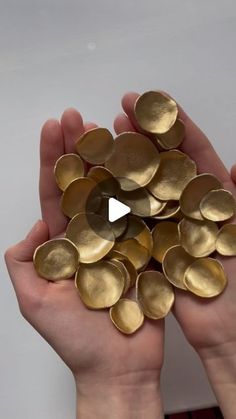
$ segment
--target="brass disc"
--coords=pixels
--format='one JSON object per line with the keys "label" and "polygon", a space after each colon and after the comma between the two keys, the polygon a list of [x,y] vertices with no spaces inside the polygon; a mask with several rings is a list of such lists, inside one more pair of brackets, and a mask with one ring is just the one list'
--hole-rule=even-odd
{"label": "brass disc", "polygon": [[179,212],[180,214],[180,209],[179,202],[170,200],[171,201],[167,201],[166,204],[161,212],[153,217],[155,219],[159,220],[163,220],[171,218],[178,218]]}
{"label": "brass disc", "polygon": [[55,239],[52,239],[43,243],[43,244],[37,247],[34,253],[33,258],[33,262],[38,275],[44,278],[49,280],[54,281],[71,278],[71,277],[76,271],[78,267],[79,263],[79,254],[77,249],[75,245],[69,240],[65,238],[59,238]]}
{"label": "brass disc", "polygon": [[120,298],[123,292],[124,286],[124,279],[120,271],[117,266],[109,261],[103,261],[105,260],[87,265],[81,264],[76,274],[76,287],[83,302],[87,307],[94,309],[101,309],[110,307],[116,303]]}
{"label": "brass disc", "polygon": [[153,246],[153,242],[152,235],[149,229],[144,221],[140,218],[136,216],[130,215],[128,217],[128,223],[127,228],[125,232],[120,239],[122,241],[130,239],[134,239],[140,243],[143,247],[147,249],[151,256]]}
{"label": "brass disc", "polygon": [[224,224],[219,231],[216,242],[216,249],[219,254],[226,256],[236,256],[236,224]]}
{"label": "brass disc", "polygon": [[[92,263],[102,259],[112,248],[115,242],[115,238],[112,229],[107,221],[97,214],[91,213],[79,213],[72,218],[67,227],[66,232],[66,237],[72,241],[77,247],[79,251],[80,257],[80,261],[83,263]],[[97,233],[100,231],[100,234]]]}
{"label": "brass disc", "polygon": [[144,321],[144,316],[137,302],[129,299],[122,298],[112,307],[110,309],[110,317],[113,323],[117,328],[117,329],[126,334],[131,334],[137,331],[142,325]]}
{"label": "brass disc", "polygon": [[75,145],[76,146],[76,150],[81,157],[86,161],[92,164],[103,164],[112,154],[114,146],[114,142],[113,137],[109,130],[105,128],[99,128],[95,128],[85,132],[77,141]]}
{"label": "brass disc", "polygon": [[130,287],[133,287],[135,284],[137,277],[137,271],[135,268],[135,267],[131,261],[123,254],[118,251],[112,249],[106,256],[106,258],[110,259],[114,259],[119,260],[124,264],[129,273],[130,279]]}
{"label": "brass disc", "polygon": [[146,217],[153,216],[160,213],[164,209],[166,202],[161,201],[154,197],[146,188],[143,187],[132,191],[126,191],[120,190],[117,195],[117,199],[130,207],[132,214],[134,214],[142,217]]}
{"label": "brass disc", "polygon": [[131,281],[129,273],[126,267],[122,261],[117,259],[112,258],[108,260],[112,263],[117,266],[119,270],[120,270],[122,275],[124,279],[124,285],[123,294],[125,294],[128,290],[130,287]]}
{"label": "brass disc", "polygon": [[218,231],[218,227],[214,222],[207,220],[202,221],[198,220],[194,220],[183,218],[180,222],[178,226],[179,232],[180,243],[185,250],[191,255],[198,258],[208,256],[216,250],[216,240]]}
{"label": "brass disc", "polygon": [[152,231],[153,243],[153,249],[152,254],[153,258],[157,260],[158,262],[162,263],[165,252],[171,247],[176,245],[179,244],[178,224],[174,222],[170,221],[163,221],[155,225]]}
{"label": "brass disc", "polygon": [[185,273],[184,279],[184,283],[189,291],[201,297],[209,298],[214,297],[220,294],[224,289],[227,283],[227,278],[225,273],[223,267],[219,261],[211,258],[203,258],[195,261],[188,268]]}
{"label": "brass disc", "polygon": [[144,186],[150,182],[156,171],[159,164],[159,153],[157,149],[153,144],[149,138],[139,133],[127,132],[117,136],[114,142],[114,152],[108,161],[106,161],[105,165],[113,174],[118,179],[122,189],[125,190],[132,190],[137,189],[142,186]]}
{"label": "brass disc", "polygon": [[195,162],[192,160],[185,154],[177,150],[172,150],[160,153],[160,164],[158,169],[155,175],[147,186],[147,189],[157,198],[164,201],[171,200],[179,200],[181,194],[185,187],[192,178],[196,175],[197,171]]}
{"label": "brass disc", "polygon": [[96,183],[91,179],[84,177],[82,177],[71,182],[64,192],[61,199],[61,207],[64,214],[71,218],[78,213],[88,210],[92,212],[97,210],[101,204],[102,196],[98,187]]}
{"label": "brass disc", "polygon": [[61,156],[56,162],[54,168],[54,173],[58,187],[63,191],[64,191],[71,182],[76,179],[84,176],[84,164],[81,158],[76,154],[70,153],[71,154],[66,154]]}
{"label": "brass disc", "polygon": [[164,256],[162,264],[163,271],[166,277],[169,281],[171,283],[178,288],[185,290],[187,289],[183,282],[186,269],[192,264],[195,259],[185,251],[183,247],[179,245],[177,245],[168,249]]}
{"label": "brass disc", "polygon": [[167,150],[172,149],[178,148],[183,141],[185,134],[185,126],[182,120],[178,119],[177,119],[173,126],[170,129],[170,130],[163,134],[159,134],[156,138],[156,139],[158,143],[162,148]]}
{"label": "brass disc", "polygon": [[223,189],[219,189],[217,190],[213,190],[207,193],[203,198],[200,203],[200,210],[203,217],[210,220],[217,222],[228,220],[230,218],[235,214],[236,205],[235,204],[235,200],[231,192]]}
{"label": "brass disc", "polygon": [[183,213],[187,216],[191,218],[199,220],[203,220],[200,210],[200,204],[203,197],[210,191],[216,189],[221,189],[222,185],[218,179],[214,176],[208,173],[204,173],[197,176],[191,180],[186,186],[180,197],[180,208]]}
{"label": "brass disc", "polygon": [[165,317],[169,312],[174,302],[174,291],[172,286],[165,277],[162,273],[155,271],[146,271],[139,274],[136,285],[137,300],[144,314],[148,317],[152,319],[159,319]]}
{"label": "brass disc", "polygon": [[120,242],[116,242],[114,246],[114,250],[116,250],[125,255],[131,262],[134,266],[137,271],[139,271],[145,268],[150,260],[151,256],[148,250],[144,247],[135,239],[130,239]]}
{"label": "brass disc", "polygon": [[112,174],[108,169],[102,166],[94,166],[92,167],[91,167],[87,174],[88,177],[93,179],[98,185],[103,195],[113,196],[116,195],[120,188],[119,182],[118,181]]}
{"label": "brass disc", "polygon": [[160,134],[166,133],[174,124],[177,118],[178,110],[176,102],[162,93],[154,91],[150,91],[145,93],[138,97],[135,104],[134,111],[136,119],[140,127],[144,130],[151,133]]}

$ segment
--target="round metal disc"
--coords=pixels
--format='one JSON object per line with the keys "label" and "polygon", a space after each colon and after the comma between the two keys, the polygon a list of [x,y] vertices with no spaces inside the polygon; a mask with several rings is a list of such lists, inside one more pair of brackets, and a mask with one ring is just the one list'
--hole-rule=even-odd
{"label": "round metal disc", "polygon": [[163,220],[171,218],[178,218],[179,212],[180,214],[180,209],[179,202],[170,200],[171,201],[167,201],[166,204],[161,212],[153,217],[154,218],[158,220]]}
{"label": "round metal disc", "polygon": [[158,262],[162,263],[165,252],[171,247],[176,245],[179,244],[178,224],[174,222],[170,221],[163,221],[155,225],[152,231],[153,243],[153,249],[152,254],[153,258],[157,260]]}
{"label": "round metal disc", "polygon": [[87,174],[87,176],[93,179],[98,185],[103,195],[112,196],[116,195],[120,188],[119,182],[118,181],[112,174],[108,169],[102,166],[94,166],[92,167],[91,167]]}
{"label": "round metal disc", "polygon": [[115,264],[121,272],[122,275],[124,279],[124,284],[123,295],[127,292],[130,287],[131,281],[129,273],[124,263],[120,260],[114,258],[110,258],[112,259],[109,259],[111,263]]}
{"label": "round metal disc", "polygon": [[185,251],[183,247],[179,245],[177,245],[168,249],[164,256],[162,264],[163,271],[166,277],[172,284],[178,288],[185,290],[187,289],[183,282],[186,269],[192,264],[195,259]]}
{"label": "round metal disc", "polygon": [[112,154],[114,146],[114,142],[113,137],[109,130],[105,128],[99,128],[95,128],[85,132],[77,141],[75,147],[76,145],[76,150],[81,157],[86,161],[93,164],[101,164],[105,162]]}
{"label": "round metal disc", "polygon": [[166,204],[165,202],[159,200],[152,195],[147,189],[143,187],[132,191],[126,191],[120,190],[117,195],[117,199],[130,207],[132,214],[134,214],[142,217],[146,217],[153,216],[160,213],[164,208]]}
{"label": "round metal disc", "polygon": [[72,154],[67,154],[63,155],[57,160],[55,165],[54,168],[54,172],[57,184],[62,191],[64,191],[71,182],[76,179],[84,176],[84,164],[81,158],[76,154],[70,153]]}
{"label": "round metal disc", "polygon": [[135,239],[130,239],[120,242],[116,242],[114,246],[114,250],[116,250],[125,255],[131,262],[134,266],[137,271],[139,271],[145,268],[150,260],[151,256],[148,250],[144,247]]}
{"label": "round metal disc", "polygon": [[149,229],[144,221],[140,218],[136,216],[130,215],[128,217],[128,224],[125,232],[120,239],[122,241],[130,239],[134,239],[138,241],[141,245],[147,249],[151,256],[153,246],[153,242],[152,235]]}
{"label": "round metal disc", "polygon": [[135,301],[128,299],[122,298],[112,307],[110,309],[110,317],[113,323],[117,328],[117,329],[126,334],[131,334],[137,331],[142,325],[144,321],[144,316],[139,306]]}
{"label": "round metal disc", "polygon": [[130,287],[133,287],[135,284],[137,277],[137,271],[132,263],[126,256],[121,253],[117,251],[112,249],[108,254],[106,257],[108,259],[113,259],[120,260],[125,266],[129,273],[130,279]]}
{"label": "round metal disc", "polygon": [[226,256],[236,256],[236,224],[224,224],[226,225],[222,226],[218,234],[216,242],[216,249],[219,254]]}
{"label": "round metal disc", "polygon": [[207,193],[203,198],[200,203],[200,211],[203,217],[210,220],[217,222],[228,220],[230,218],[235,215],[235,211],[236,207],[235,200],[231,192],[223,189],[213,190]]}
{"label": "round metal disc", "polygon": [[202,221],[198,220],[194,220],[183,218],[180,222],[178,226],[179,232],[180,243],[185,250],[194,257],[204,257],[209,255],[216,250],[216,240],[218,231],[218,227],[214,222],[207,220]]}
{"label": "round metal disc", "polygon": [[167,150],[172,149],[178,148],[183,141],[185,134],[185,126],[182,120],[178,119],[177,119],[173,126],[164,134],[159,134],[156,138],[156,139],[158,143],[162,148]]}

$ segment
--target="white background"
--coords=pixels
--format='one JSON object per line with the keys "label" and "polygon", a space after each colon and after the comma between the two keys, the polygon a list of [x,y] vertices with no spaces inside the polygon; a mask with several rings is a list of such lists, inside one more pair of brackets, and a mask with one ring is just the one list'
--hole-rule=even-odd
{"label": "white background", "polygon": [[[38,153],[40,128],[45,119],[52,117],[59,118],[64,109],[69,106],[77,107],[87,119],[112,129],[113,116],[120,111],[120,98],[126,90],[142,91],[159,88],[170,92],[209,136],[226,165],[230,167],[236,158],[235,134],[236,128],[235,48],[236,42],[236,9],[234,0],[101,0],[97,1],[67,0],[0,0],[0,72],[1,218],[0,239],[2,254],[5,248],[21,239],[40,215],[38,196]],[[1,270],[0,304],[0,416],[5,419],[58,419],[73,418],[75,413],[75,390],[70,373],[52,350],[19,314],[15,297],[2,259]],[[214,399],[199,361],[191,349],[185,342],[174,320],[170,317],[167,322],[166,355],[163,377],[163,392],[166,411],[175,411],[214,404]]]}

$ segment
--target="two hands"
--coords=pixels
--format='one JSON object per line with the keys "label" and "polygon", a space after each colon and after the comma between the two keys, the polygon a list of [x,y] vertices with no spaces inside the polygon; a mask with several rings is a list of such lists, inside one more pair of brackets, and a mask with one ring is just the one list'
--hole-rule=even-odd
{"label": "two hands", "polygon": [[[59,203],[61,194],[55,182],[53,168],[56,161],[62,154],[74,152],[74,142],[83,132],[97,126],[91,123],[84,123],[80,114],[75,109],[68,109],[63,113],[61,121],[49,120],[44,124],[41,134],[40,157],[41,162],[39,187],[42,213],[42,220],[37,222],[24,240],[9,248],[5,254],[6,263],[17,297],[21,313],[54,349],[72,371],[76,383],[78,404],[77,408],[78,418],[140,419],[144,418],[153,419],[163,418],[163,412],[160,389],[160,375],[163,362],[164,320],[146,320],[142,328],[135,334],[127,337],[119,332],[111,323],[107,312],[88,310],[79,299],[73,280],[64,280],[56,282],[49,282],[37,276],[32,260],[35,248],[47,240],[64,233],[67,221],[61,211]],[[236,258],[219,257],[228,276],[228,285],[220,297],[206,300],[180,290],[175,289],[176,296],[173,311],[187,339],[199,356],[202,361],[225,418],[236,419],[236,307]],[[181,149],[196,161],[199,173],[204,172],[212,173],[222,182],[224,187],[236,195],[236,170],[232,168],[231,177],[206,137],[179,106],[179,117],[185,122],[186,134]],[[114,126],[116,133],[136,130],[133,112],[135,102],[139,94],[129,93],[123,97],[122,104],[124,112],[115,119]]]}

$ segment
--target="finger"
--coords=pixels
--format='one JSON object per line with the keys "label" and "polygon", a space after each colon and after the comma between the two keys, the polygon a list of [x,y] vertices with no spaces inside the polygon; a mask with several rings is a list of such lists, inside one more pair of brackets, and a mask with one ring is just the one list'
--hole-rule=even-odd
{"label": "finger", "polygon": [[61,123],[64,139],[65,149],[65,153],[75,153],[75,143],[78,138],[84,133],[84,129],[83,120],[81,115],[76,109],[72,108],[67,108],[63,113],[61,119]]}
{"label": "finger", "polygon": [[136,131],[128,116],[123,113],[122,113],[118,115],[117,116],[114,121],[114,129],[117,135],[123,132],[134,132]]}
{"label": "finger", "polygon": [[56,161],[64,152],[64,143],[62,130],[58,120],[48,120],[44,125],[41,132],[40,153],[40,169],[39,190],[41,207],[42,217],[49,227],[50,238],[62,232],[66,225],[66,218],[63,214],[60,208],[60,202],[61,192],[56,183],[53,170]]}
{"label": "finger", "polygon": [[85,133],[87,131],[98,127],[98,125],[92,122],[85,122],[84,125],[84,129]]}
{"label": "finger", "polygon": [[234,164],[231,169],[231,178],[234,183],[236,183],[236,164]]}

